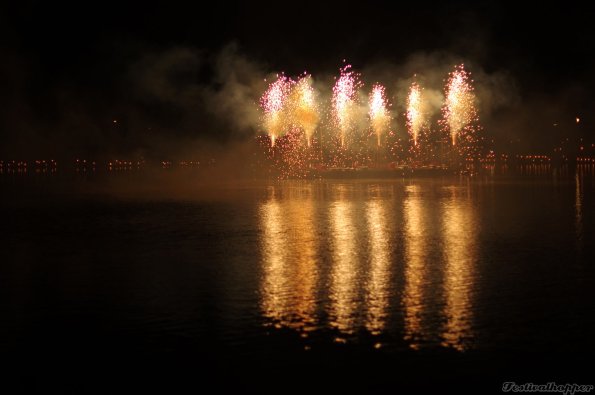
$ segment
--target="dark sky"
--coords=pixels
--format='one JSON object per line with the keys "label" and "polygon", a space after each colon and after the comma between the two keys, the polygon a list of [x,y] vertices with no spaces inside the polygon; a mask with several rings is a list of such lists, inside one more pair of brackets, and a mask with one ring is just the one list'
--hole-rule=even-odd
{"label": "dark sky", "polygon": [[[333,2],[276,2],[264,3],[215,1],[210,3],[140,2],[124,4],[105,2],[56,3],[44,1],[22,1],[0,7],[0,23],[2,64],[0,68],[1,141],[4,153],[36,146],[36,151],[64,149],[100,151],[102,144],[122,144],[131,150],[135,144],[127,134],[139,136],[133,129],[143,129],[146,134],[168,133],[180,138],[190,135],[215,135],[212,129],[223,128],[211,114],[186,115],[188,109],[178,103],[138,99],[133,75],[143,60],[179,48],[191,50],[197,57],[175,75],[184,84],[217,88],[217,71],[211,60],[230,42],[235,42],[240,53],[269,72],[281,70],[294,75],[306,69],[314,73],[334,73],[344,57],[357,68],[380,62],[399,64],[415,53],[447,52],[471,61],[487,73],[505,72],[514,83],[519,103],[515,111],[537,117],[544,109],[555,108],[561,117],[570,118],[579,113],[585,120],[585,133],[591,135],[589,113],[595,104],[595,14],[591,9],[566,1],[549,4],[517,2],[405,2],[363,2],[359,5]],[[121,119],[120,130],[112,130],[111,119]],[[75,143],[66,144],[62,139],[72,140],[72,133],[76,133]],[[215,138],[225,138],[231,133],[217,132]],[[208,128],[194,128],[196,122],[203,122]]]}

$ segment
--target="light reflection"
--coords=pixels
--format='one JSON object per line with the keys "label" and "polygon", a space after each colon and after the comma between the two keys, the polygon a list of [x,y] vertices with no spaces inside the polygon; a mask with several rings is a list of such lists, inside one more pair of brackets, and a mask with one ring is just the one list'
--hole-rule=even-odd
{"label": "light reflection", "polygon": [[315,323],[316,295],[318,273],[317,266],[317,257],[318,241],[314,231],[316,227],[314,219],[314,205],[311,187],[301,191],[305,194],[302,199],[292,199],[288,206],[288,214],[289,224],[287,225],[291,242],[289,246],[292,256],[291,262],[295,265],[291,273],[293,286],[291,307],[294,311],[294,321],[292,326],[307,331],[312,329]]}
{"label": "light reflection", "polygon": [[260,217],[262,222],[263,236],[263,250],[264,256],[262,290],[262,306],[265,316],[271,319],[280,326],[289,313],[288,298],[287,292],[288,290],[287,261],[286,256],[287,236],[283,225],[284,217],[281,205],[275,196],[275,189],[271,188],[271,196],[269,200],[261,206],[261,210]]}
{"label": "light reflection", "polygon": [[369,277],[367,285],[367,311],[366,328],[374,335],[380,334],[386,325],[387,313],[389,302],[390,276],[390,251],[391,245],[390,240],[391,230],[389,227],[391,213],[387,207],[387,200],[370,200],[366,206],[366,215],[368,227],[370,250],[370,258]]}
{"label": "light reflection", "polygon": [[407,195],[404,202],[405,234],[405,251],[406,255],[405,274],[405,286],[403,298],[403,303],[405,318],[405,340],[409,342],[411,348],[418,349],[425,334],[422,319],[424,308],[424,283],[427,276],[426,261],[426,254],[428,246],[425,223],[425,215],[422,200],[420,196],[420,187],[416,185],[411,185],[406,188]]}
{"label": "light reflection", "polygon": [[470,188],[466,188],[467,196],[462,196],[462,191],[453,186],[448,188],[449,194],[444,203],[442,212],[444,245],[446,262],[444,283],[445,299],[445,309],[444,313],[446,321],[442,337],[444,346],[451,347],[460,351],[468,348],[472,337],[473,281],[475,274],[475,261],[477,260],[476,241],[478,226],[473,206],[468,195]]}
{"label": "light reflection", "polygon": [[578,171],[578,169],[575,175],[575,224],[577,239],[580,242],[582,239],[583,230],[582,227],[583,220],[582,222],[582,189],[581,187],[582,181]]}
{"label": "light reflection", "polygon": [[[394,219],[393,200],[375,192],[362,200],[360,195],[343,185],[330,185],[331,202],[324,208],[318,204],[320,196],[314,196],[313,185],[301,184],[297,187],[270,188],[270,197],[261,205],[262,251],[261,306],[268,325],[296,330],[305,338],[310,331],[324,325],[341,332],[334,341],[347,342],[347,336],[364,329],[375,336],[388,331],[393,285],[393,253],[398,230]],[[402,304],[404,321],[404,340],[414,349],[437,343],[458,350],[468,349],[472,336],[472,312],[478,225],[469,187],[447,187],[438,207],[425,199],[420,185],[409,185],[403,203],[403,230],[404,278]],[[326,255],[330,259],[328,268],[320,264]],[[328,228],[324,227],[325,219],[317,216],[328,214]],[[319,236],[322,229],[329,239]],[[323,307],[327,311],[318,311],[319,306]]]}
{"label": "light reflection", "polygon": [[354,213],[353,200],[345,196],[347,192],[344,186],[337,186],[337,200],[331,203],[330,210],[330,220],[332,236],[332,251],[333,265],[331,271],[330,307],[331,325],[346,334],[352,333],[355,325],[355,319],[354,314],[357,308],[357,297],[356,286],[357,270],[356,229],[353,219]]}
{"label": "light reflection", "polygon": [[314,233],[314,205],[311,188],[305,187],[296,192],[290,191],[289,199],[283,200],[276,197],[275,189],[271,188],[271,197],[261,207],[263,255],[262,308],[265,316],[277,327],[289,327],[303,332],[303,336],[307,336],[306,332],[312,329],[315,324],[317,269],[316,255],[317,251],[317,240]]}

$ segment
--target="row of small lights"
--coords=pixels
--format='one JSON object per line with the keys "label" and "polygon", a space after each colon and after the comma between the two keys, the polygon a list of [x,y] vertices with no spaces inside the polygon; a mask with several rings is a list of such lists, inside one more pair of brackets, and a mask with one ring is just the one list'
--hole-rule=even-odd
{"label": "row of small lights", "polygon": [[[144,165],[144,161],[113,160],[107,163],[108,170],[114,170],[131,169],[134,164],[138,167]],[[4,169],[5,165],[8,170],[16,168],[26,171],[28,166],[28,161],[4,161],[0,160],[0,169]],[[529,160],[533,162],[551,162],[551,158],[545,155],[517,155],[517,158],[523,160]],[[39,171],[39,167],[57,169],[57,162],[52,159],[50,160],[35,160],[33,163]],[[85,159],[76,159],[75,163],[77,167],[77,172],[81,167],[85,172],[88,166],[95,170],[96,165],[96,161],[88,161]],[[200,166],[200,161],[181,161],[177,163],[181,167],[196,167]],[[496,154],[492,151],[484,159],[480,159],[480,163],[487,163],[494,162],[496,158]],[[595,163],[595,158],[587,157],[576,157],[577,162],[584,163]],[[172,161],[161,161],[161,168],[168,169],[172,167]],[[508,155],[501,154],[500,158],[507,162]],[[473,161],[473,158],[466,158],[467,163]]]}
{"label": "row of small lights", "polygon": [[31,162],[31,166],[29,166],[29,162],[25,161],[16,161],[18,160],[6,161],[0,160],[0,173],[4,173],[5,171],[8,173],[28,173],[30,168],[34,168],[30,171],[37,173],[48,173],[48,169],[50,173],[57,173],[57,162],[52,159],[50,160],[35,160]]}
{"label": "row of small lights", "polygon": [[[6,161],[0,160],[0,167],[4,167],[6,165],[7,168],[14,167],[27,167],[29,162],[25,161],[18,161],[14,160],[10,161]],[[31,163],[33,164],[37,167],[41,166],[44,167],[57,167],[57,162],[54,160],[36,160]]]}
{"label": "row of small lights", "polygon": [[[493,152],[495,151],[490,151],[486,156],[485,158],[480,158],[479,161],[481,163],[493,163],[497,160],[497,155]],[[500,159],[504,161],[505,163],[508,159],[508,154],[500,154]]]}
{"label": "row of small lights", "polygon": [[530,161],[533,163],[537,162],[540,163],[547,162],[551,162],[551,158],[549,156],[543,155],[517,155],[517,158],[523,161]]}

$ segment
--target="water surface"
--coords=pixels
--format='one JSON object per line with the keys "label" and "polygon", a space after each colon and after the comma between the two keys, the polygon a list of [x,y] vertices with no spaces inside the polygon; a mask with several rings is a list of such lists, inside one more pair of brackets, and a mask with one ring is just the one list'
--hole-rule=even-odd
{"label": "water surface", "polygon": [[[417,387],[433,377],[455,383],[469,376],[485,386],[485,392],[498,392],[503,379],[586,381],[579,356],[592,353],[595,344],[594,217],[595,185],[592,174],[579,172],[572,176],[522,179],[458,178],[385,180],[289,181],[218,186],[203,194],[200,190],[182,195],[40,194],[2,200],[3,235],[0,247],[0,311],[2,318],[0,345],[17,372],[12,376],[18,388],[53,388],[89,392],[123,384],[132,390],[158,383],[167,389],[227,377],[216,382],[265,392],[274,378],[299,385],[321,378],[330,388],[377,383],[383,388]],[[329,379],[336,375],[347,378],[339,383]]]}

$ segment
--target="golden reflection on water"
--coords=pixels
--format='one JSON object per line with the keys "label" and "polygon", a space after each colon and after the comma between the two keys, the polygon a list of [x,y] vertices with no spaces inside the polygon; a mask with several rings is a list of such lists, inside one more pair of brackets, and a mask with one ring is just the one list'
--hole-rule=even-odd
{"label": "golden reflection on water", "polygon": [[286,255],[287,236],[283,224],[285,216],[282,210],[281,204],[275,198],[273,189],[273,195],[268,202],[264,203],[261,207],[260,217],[262,222],[263,236],[263,249],[264,257],[262,291],[262,305],[265,315],[277,322],[282,321],[289,311],[288,303],[287,286],[286,282],[289,280],[287,274],[289,262],[287,262]]}
{"label": "golden reflection on water", "polygon": [[318,276],[317,261],[317,239],[314,232],[314,203],[311,196],[312,189],[305,187],[284,201],[276,197],[274,187],[268,201],[262,204],[260,214],[263,232],[262,244],[263,248],[263,273],[261,285],[262,307],[265,317],[269,318],[278,327],[287,327],[307,331],[311,329],[315,323],[316,295],[316,285]]}
{"label": "golden reflection on water", "polygon": [[366,328],[373,334],[380,334],[385,327],[388,313],[390,284],[391,279],[390,268],[391,235],[392,231],[389,224],[391,223],[390,219],[393,215],[387,206],[388,200],[375,199],[368,202],[366,206],[366,216],[368,228],[370,249],[370,263],[367,286],[367,309]]}
{"label": "golden reflection on water", "polygon": [[314,204],[311,194],[311,190],[307,190],[308,197],[298,200],[292,200],[288,206],[290,225],[291,244],[290,249],[293,255],[292,261],[295,265],[295,269],[292,274],[294,286],[292,296],[292,306],[297,317],[294,325],[307,330],[311,329],[315,323],[317,282],[318,276],[317,258],[318,240],[315,232],[316,226],[314,219]]}
{"label": "golden reflection on water", "polygon": [[[301,184],[297,187],[271,188],[269,198],[261,204],[262,250],[261,307],[268,324],[298,330],[305,338],[310,331],[325,325],[348,336],[363,328],[375,336],[389,331],[390,306],[395,295],[393,270],[403,270],[404,283],[401,304],[404,320],[404,340],[414,349],[432,343],[459,350],[467,349],[473,336],[472,317],[478,219],[468,189],[453,186],[442,189],[439,206],[433,204],[436,196],[425,197],[420,185],[405,186],[402,224],[395,221],[394,198],[372,194],[365,197],[344,185],[330,185],[330,202],[315,193],[316,188],[309,184]],[[401,247],[395,244],[402,229],[404,265],[398,266],[392,253]],[[336,341],[346,342],[345,338],[337,337]],[[327,310],[318,311],[320,305]]]}
{"label": "golden reflection on water", "polygon": [[579,174],[578,168],[575,175],[575,226],[576,230],[577,240],[582,241],[582,235],[583,231],[582,226],[583,221],[582,220],[582,202],[581,177]]}
{"label": "golden reflection on water", "polygon": [[405,255],[406,259],[405,268],[405,286],[403,296],[403,301],[405,328],[405,340],[409,342],[410,346],[415,349],[419,348],[420,342],[425,336],[422,318],[424,310],[424,286],[427,270],[426,253],[429,246],[426,234],[425,215],[423,201],[419,195],[421,188],[417,185],[410,185],[405,189],[407,194],[404,203],[404,213]]}
{"label": "golden reflection on water", "polygon": [[330,277],[330,314],[331,320],[330,324],[341,332],[349,334],[353,331],[355,324],[355,312],[357,308],[357,296],[356,281],[358,268],[357,243],[356,235],[357,229],[354,223],[354,200],[346,197],[347,191],[344,186],[338,186],[336,190],[336,199],[329,208],[330,226],[332,234],[332,256],[333,260]]}
{"label": "golden reflection on water", "polygon": [[463,191],[454,186],[447,188],[449,195],[443,203],[442,209],[445,262],[444,284],[445,300],[445,308],[444,313],[446,321],[442,335],[444,346],[450,347],[460,350],[466,349],[470,346],[469,342],[473,335],[472,331],[473,291],[473,281],[475,274],[475,263],[477,259],[476,240],[478,229],[474,209],[468,196],[464,196]]}

